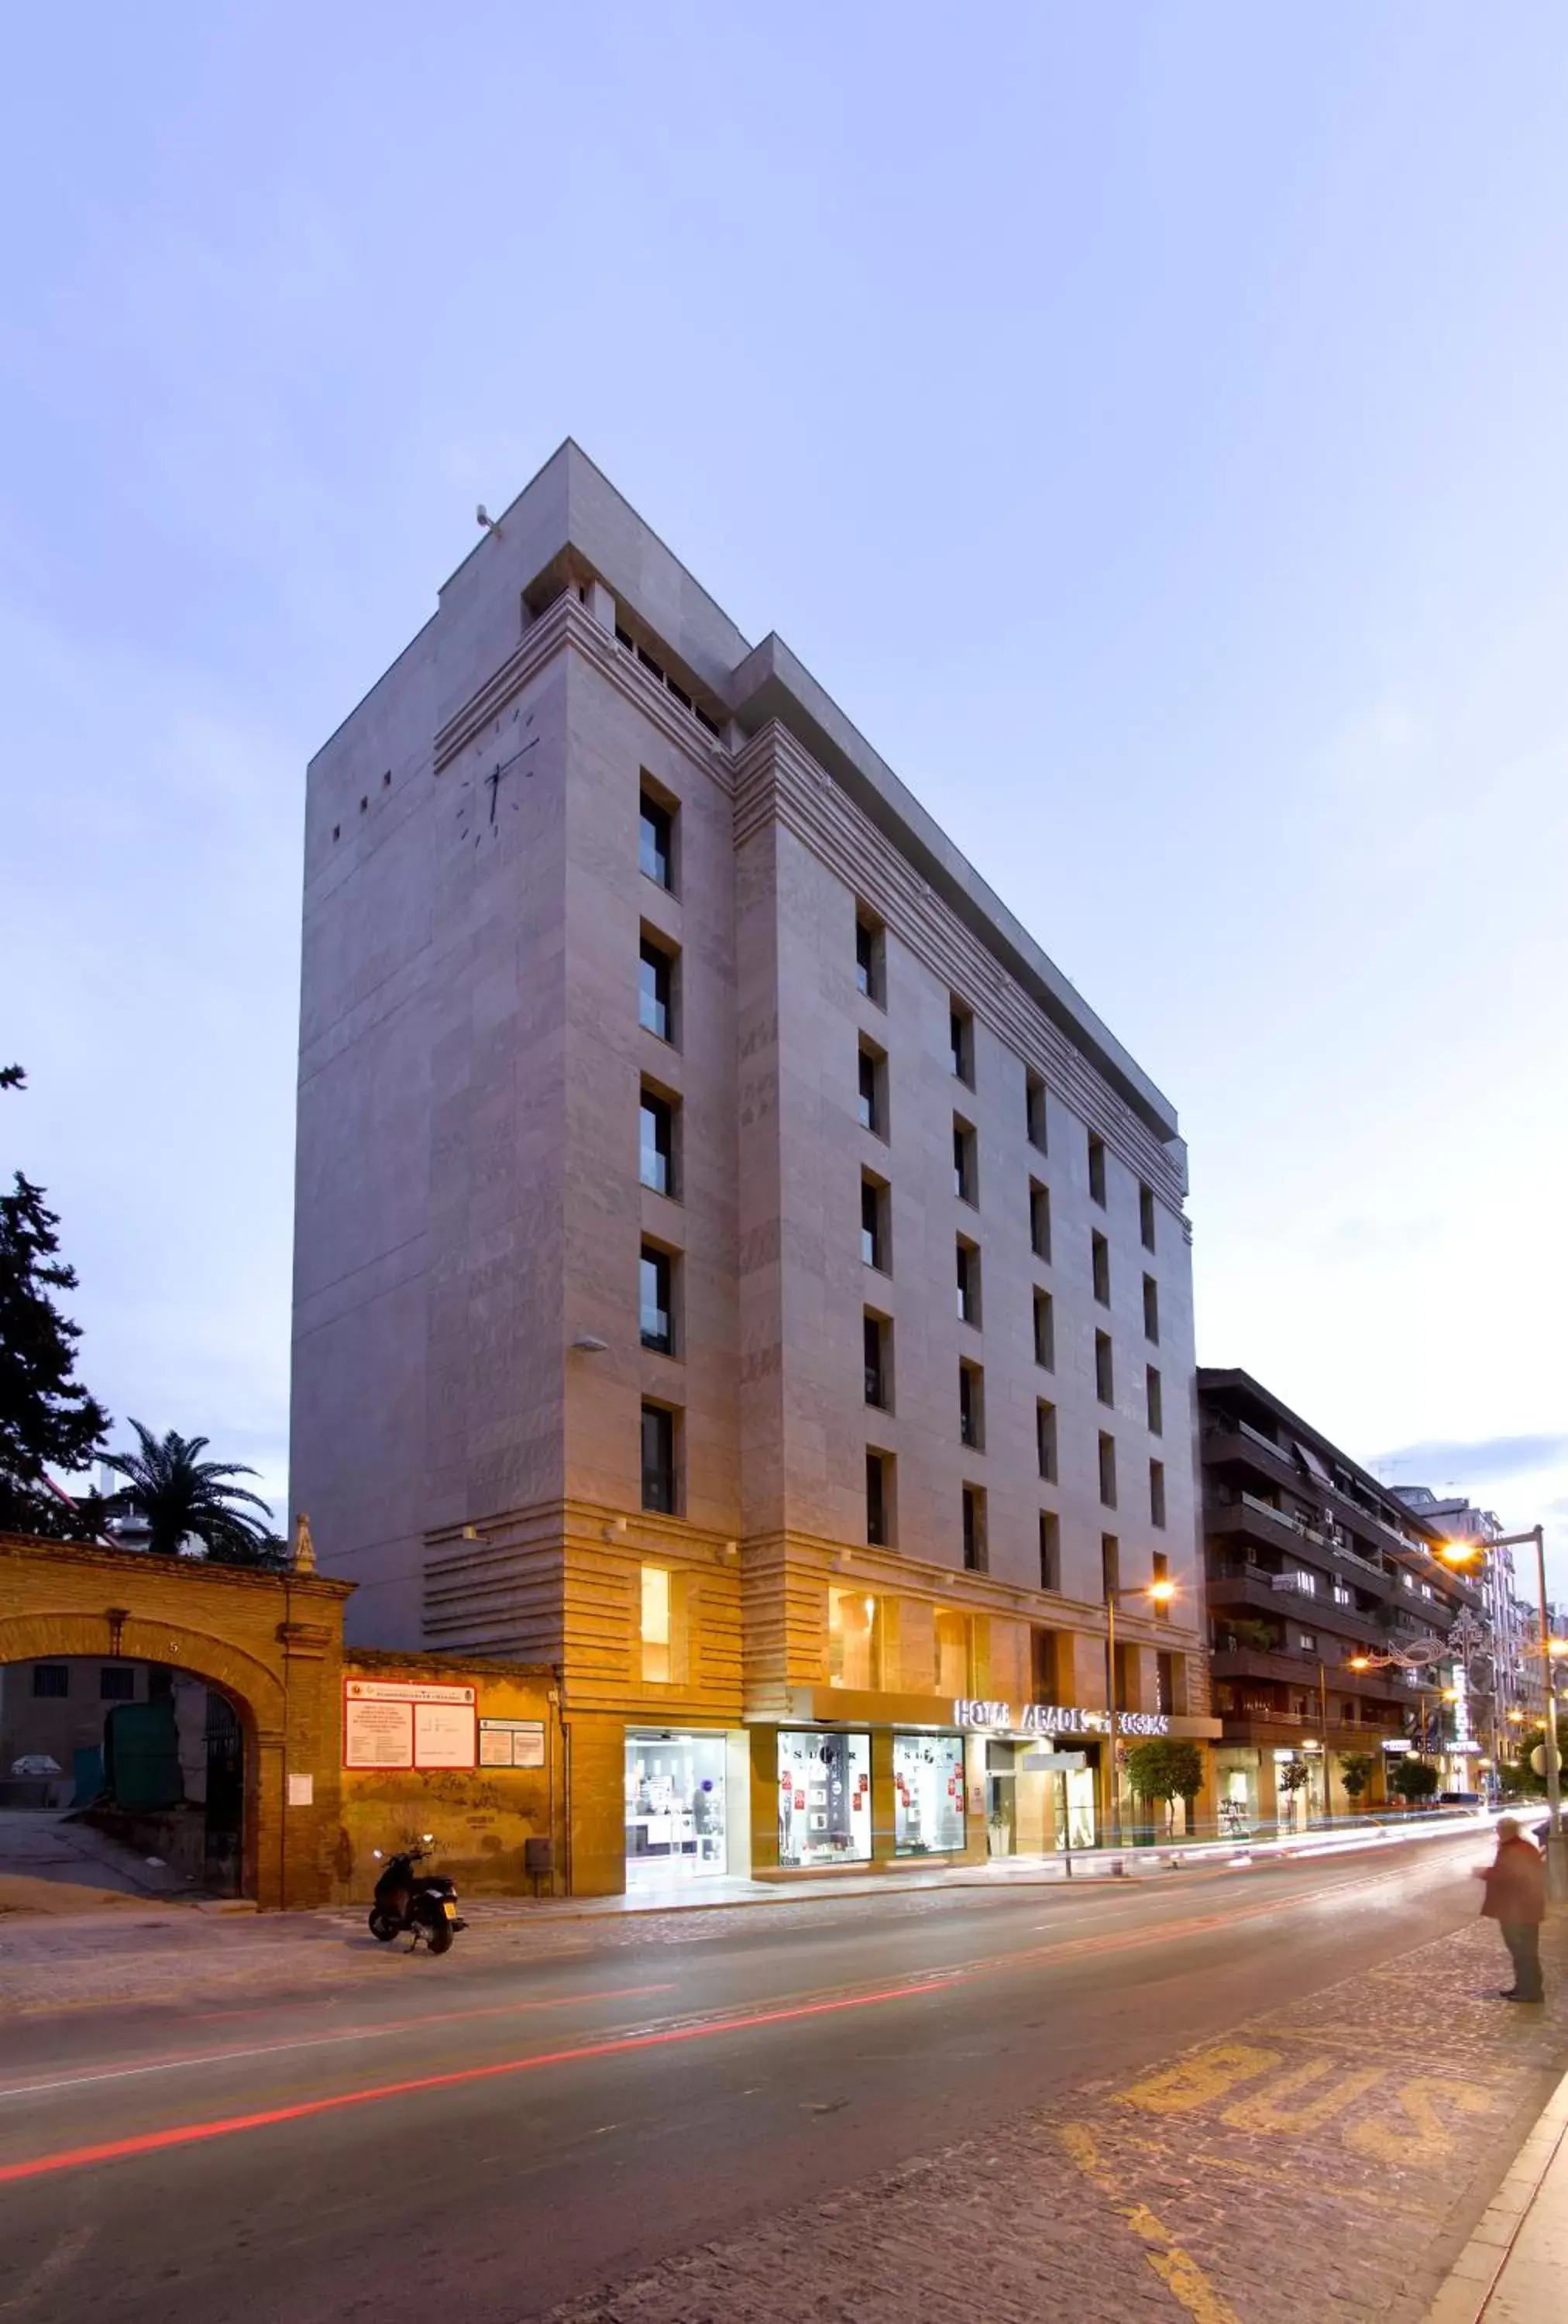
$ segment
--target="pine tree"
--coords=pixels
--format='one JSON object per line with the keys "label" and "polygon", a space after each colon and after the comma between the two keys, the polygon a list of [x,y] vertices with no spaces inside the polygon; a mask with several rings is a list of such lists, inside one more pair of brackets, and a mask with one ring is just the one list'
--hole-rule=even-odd
{"label": "pine tree", "polygon": [[[46,1208],[42,1190],[17,1171],[13,1193],[0,1197],[0,1529],[80,1538],[88,1528],[70,1503],[50,1488],[48,1468],[78,1469],[100,1444],[109,1426],[109,1416],[74,1376],[79,1328],[60,1314],[51,1295],[77,1288],[76,1270],[58,1259],[57,1215]],[[0,1091],[24,1087],[23,1068],[0,1067]]]}

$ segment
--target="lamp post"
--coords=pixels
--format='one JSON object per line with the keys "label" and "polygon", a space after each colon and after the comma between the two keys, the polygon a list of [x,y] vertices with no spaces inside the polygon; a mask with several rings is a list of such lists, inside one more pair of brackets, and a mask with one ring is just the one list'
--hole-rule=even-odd
{"label": "lamp post", "polygon": [[1450,1543],[1442,1545],[1438,1554],[1446,1563],[1457,1566],[1485,1557],[1491,1550],[1533,1545],[1537,1557],[1539,1650],[1542,1658],[1545,1706],[1544,1762],[1549,1819],[1545,1857],[1545,1886],[1547,1895],[1558,1901],[1568,1900],[1568,1836],[1562,1824],[1561,1775],[1553,1664],[1554,1641],[1551,1632],[1545,1575],[1544,1526],[1538,1523],[1530,1529],[1482,1543]]}
{"label": "lamp post", "polygon": [[1109,1784],[1112,1848],[1121,1845],[1117,1756],[1119,1731],[1116,1674],[1116,1606],[1121,1600],[1143,1600],[1158,1609],[1168,1605],[1176,1594],[1174,1582],[1157,1580],[1147,1585],[1107,1590],[1107,1670],[1109,1720]]}

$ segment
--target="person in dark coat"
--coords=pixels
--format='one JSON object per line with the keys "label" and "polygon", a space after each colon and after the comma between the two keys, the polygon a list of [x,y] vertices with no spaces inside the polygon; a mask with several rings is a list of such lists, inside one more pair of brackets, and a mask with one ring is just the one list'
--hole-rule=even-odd
{"label": "person in dark coat", "polygon": [[1524,1834],[1517,1818],[1500,1817],[1496,1827],[1497,1852],[1491,1866],[1479,1868],[1474,1876],[1486,1884],[1481,1915],[1497,1921],[1513,1964],[1514,1984],[1499,1997],[1515,2002],[1541,2003],[1544,1998],[1539,1948],[1540,1926],[1545,1915],[1545,1867],[1540,1852]]}

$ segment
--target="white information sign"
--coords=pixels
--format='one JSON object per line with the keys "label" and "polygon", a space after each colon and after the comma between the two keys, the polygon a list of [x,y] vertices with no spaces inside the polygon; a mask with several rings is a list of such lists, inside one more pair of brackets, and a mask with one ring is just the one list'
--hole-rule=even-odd
{"label": "white information sign", "polygon": [[492,1719],[479,1720],[479,1765],[484,1767],[540,1768],[545,1765],[545,1722]]}
{"label": "white information sign", "polygon": [[352,1678],[345,1682],[344,1764],[349,1768],[472,1768],[476,1763],[475,1729],[476,1689],[469,1685],[399,1679],[378,1681]]}

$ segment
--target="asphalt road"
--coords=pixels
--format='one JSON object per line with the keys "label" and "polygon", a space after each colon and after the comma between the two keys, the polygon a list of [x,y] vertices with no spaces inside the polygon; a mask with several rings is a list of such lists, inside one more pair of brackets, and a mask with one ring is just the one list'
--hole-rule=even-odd
{"label": "asphalt road", "polygon": [[343,1931],[355,1976],[337,1990],[244,1995],[239,2006],[112,2009],[0,2021],[0,2320],[17,2324],[112,2313],[118,2324],[310,2324],[434,2302],[465,2324],[519,2324],[572,2295],[994,2124],[1087,2080],[1131,2070],[1461,1926],[1476,1910],[1466,1870],[1487,1852],[1475,1837],[1225,1874],[1172,1874],[1167,1883],[919,1894],[718,1914],[586,1924],[577,1950],[504,1949],[477,1929],[441,1961],[392,1950],[362,1971],[370,1939]]}

